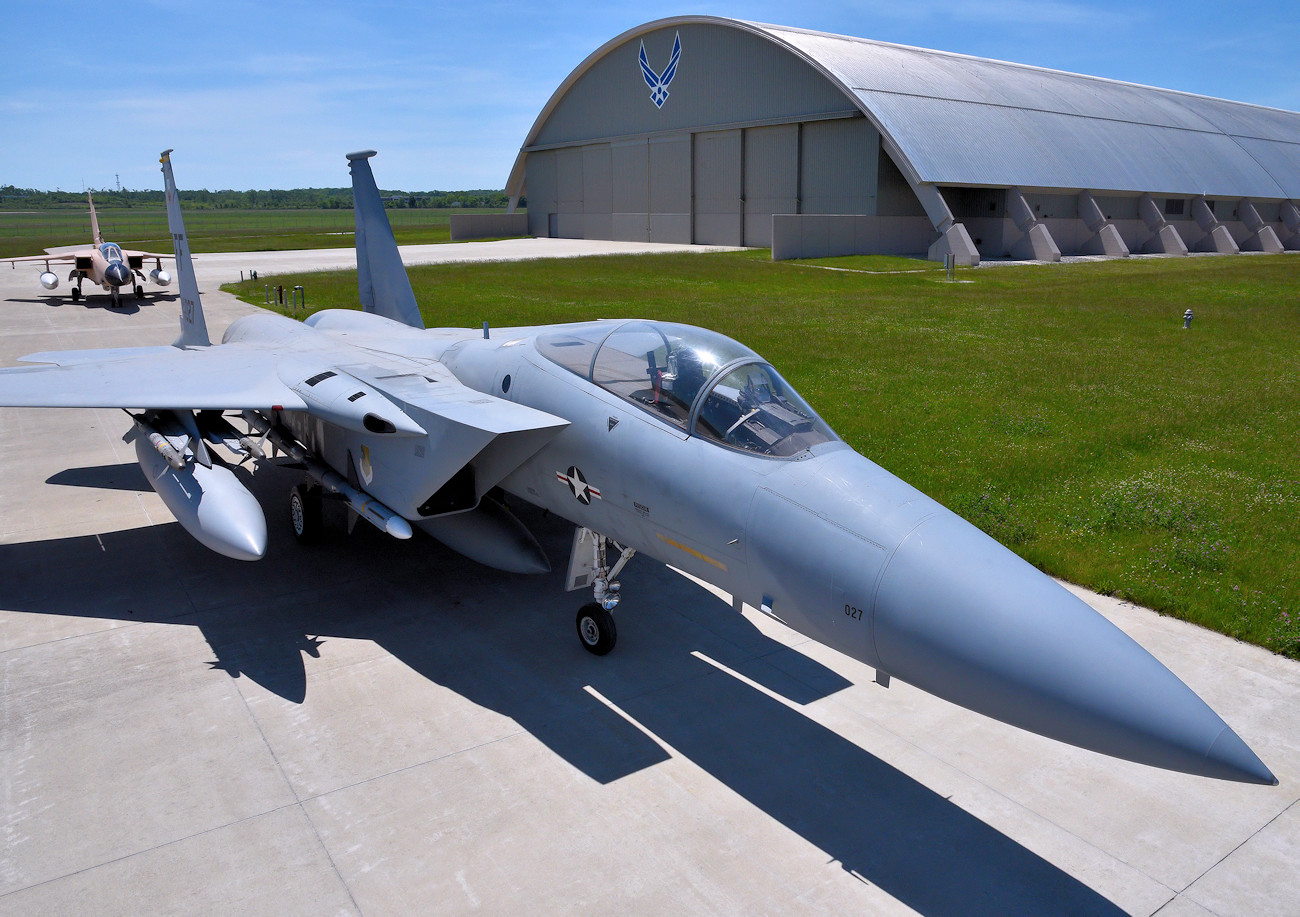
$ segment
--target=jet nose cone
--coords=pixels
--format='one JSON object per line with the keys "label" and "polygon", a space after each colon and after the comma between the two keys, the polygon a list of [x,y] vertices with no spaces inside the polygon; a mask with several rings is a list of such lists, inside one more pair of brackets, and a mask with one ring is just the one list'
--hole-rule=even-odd
{"label": "jet nose cone", "polygon": [[881,578],[873,619],[875,647],[884,670],[922,689],[966,707],[1039,734],[1116,757],[1203,776],[1272,785],[1275,777],[1236,734],[1189,688],[1127,635],[1055,582],[961,518],[945,510],[927,517],[902,541]]}
{"label": "jet nose cone", "polygon": [[105,278],[108,283],[115,287],[121,287],[129,284],[132,275],[130,270],[126,265],[119,263],[114,263],[107,266],[105,270]]}

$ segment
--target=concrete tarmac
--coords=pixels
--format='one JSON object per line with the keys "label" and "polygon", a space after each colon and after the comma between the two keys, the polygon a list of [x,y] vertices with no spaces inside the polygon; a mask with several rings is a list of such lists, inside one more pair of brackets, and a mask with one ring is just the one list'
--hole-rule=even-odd
{"label": "concrete tarmac", "polygon": [[[873,683],[873,672],[643,557],[625,570],[617,650],[599,659],[580,648],[573,622],[583,594],[562,591],[571,528],[520,506],[557,572],[533,578],[487,570],[422,537],[399,543],[363,524],[350,536],[307,550],[290,536],[286,495],[299,473],[269,466],[246,478],[268,512],[268,557],[251,565],[213,555],[183,532],[148,486],[121,436],[131,424],[119,411],[0,409],[0,914],[804,914],[1160,914],[1164,917],[1300,914],[1300,665],[1214,633],[1076,589],[1081,596],[1153,652],[1221,714],[1280,778],[1280,787],[1244,786],[1160,771],[1056,744],[934,699],[895,679],[888,690]],[[0,271],[0,366],[33,351],[170,343],[178,331],[174,291],[113,312],[101,293],[80,304],[38,287],[35,270]],[[351,249],[327,253],[200,256],[200,284],[213,337],[250,308],[215,288],[240,271],[351,265]],[[438,258],[467,256],[473,249],[436,245]]]}

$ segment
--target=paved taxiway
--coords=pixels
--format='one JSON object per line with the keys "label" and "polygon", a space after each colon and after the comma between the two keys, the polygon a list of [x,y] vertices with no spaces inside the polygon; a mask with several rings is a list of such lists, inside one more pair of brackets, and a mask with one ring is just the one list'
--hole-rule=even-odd
{"label": "paved taxiway", "polygon": [[[616,652],[598,659],[579,648],[572,619],[582,596],[561,591],[570,528],[522,509],[558,571],[538,579],[495,574],[423,538],[400,544],[361,524],[350,538],[307,551],[291,541],[284,502],[297,473],[266,468],[253,483],[272,529],[267,559],[247,565],[206,552],[176,525],[137,469],[121,412],[0,410],[0,915],[25,914],[808,913],[1263,915],[1300,913],[1300,665],[1206,631],[1098,596],[1083,596],[1167,664],[1221,714],[1281,779],[1277,788],[1230,784],[1154,770],[1062,746],[940,702],[896,680],[884,690],[869,670],[640,557],[626,570]],[[100,294],[79,305],[39,289],[33,272],[0,270],[0,366],[27,352],[171,342],[177,331],[174,293],[114,313]],[[350,265],[352,252],[200,256],[200,283],[213,336],[249,308],[215,288],[239,273]],[[440,258],[472,255],[474,247],[430,246]],[[561,245],[530,239],[532,251],[560,251]]]}

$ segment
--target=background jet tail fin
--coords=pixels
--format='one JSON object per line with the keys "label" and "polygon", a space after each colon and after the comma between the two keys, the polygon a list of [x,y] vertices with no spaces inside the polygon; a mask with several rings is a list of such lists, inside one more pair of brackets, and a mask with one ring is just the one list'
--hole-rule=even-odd
{"label": "background jet tail fin", "polygon": [[368,161],[377,152],[368,150],[347,154],[354,192],[355,236],[358,275],[359,297],[363,310],[421,329],[425,327],[421,317]]}
{"label": "background jet tail fin", "polygon": [[89,202],[93,241],[96,246],[103,244],[103,239],[93,202],[93,193],[87,192]]}
{"label": "background jet tail fin", "polygon": [[202,308],[170,160],[172,150],[168,149],[161,154],[162,170],[165,182],[165,199],[170,233],[172,237],[181,304],[180,319],[181,334],[173,344],[177,347],[193,347],[210,346],[210,341]]}

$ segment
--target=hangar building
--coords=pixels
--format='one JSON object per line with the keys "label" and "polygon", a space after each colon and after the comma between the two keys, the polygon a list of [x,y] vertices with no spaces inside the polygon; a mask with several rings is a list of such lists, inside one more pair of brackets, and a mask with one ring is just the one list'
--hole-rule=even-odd
{"label": "hangar building", "polygon": [[617,36],[585,59],[554,93],[527,135],[506,185],[513,202],[527,196],[528,235],[773,247],[773,258],[856,253],[927,253],[938,261],[951,252],[960,264],[1004,256],[1057,261],[1062,253],[1111,254],[1300,250],[1300,114],[1040,68],[805,30],[706,16],[687,16],[654,21]]}

